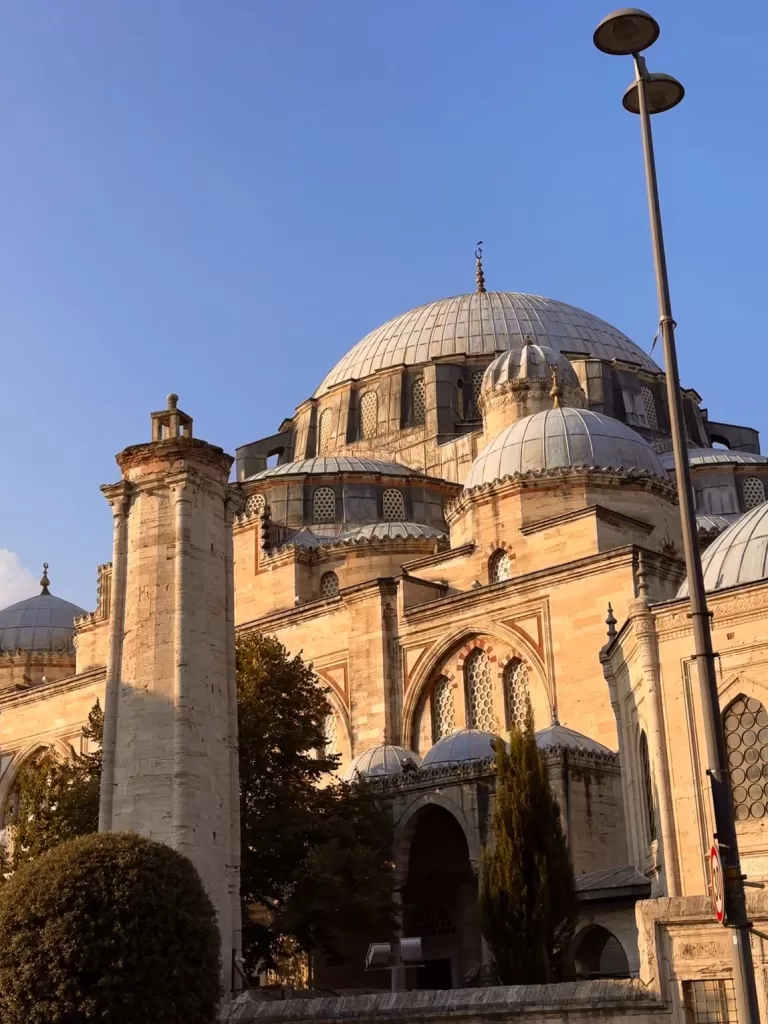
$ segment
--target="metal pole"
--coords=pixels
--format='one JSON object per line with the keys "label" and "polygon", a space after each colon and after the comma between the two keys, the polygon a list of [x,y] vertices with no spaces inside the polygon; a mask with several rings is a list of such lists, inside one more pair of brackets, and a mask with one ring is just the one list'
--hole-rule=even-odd
{"label": "metal pole", "polygon": [[750,934],[731,795],[725,741],[720,712],[715,663],[697,532],[681,394],[667,271],[653,146],[646,92],[647,71],[644,59],[638,54],[634,56],[655,269],[666,372],[666,382],[674,460],[682,526],[684,554],[688,580],[695,655],[703,708],[710,778],[712,782],[716,837],[723,854],[728,922],[732,930],[732,959],[739,1024],[760,1024]]}

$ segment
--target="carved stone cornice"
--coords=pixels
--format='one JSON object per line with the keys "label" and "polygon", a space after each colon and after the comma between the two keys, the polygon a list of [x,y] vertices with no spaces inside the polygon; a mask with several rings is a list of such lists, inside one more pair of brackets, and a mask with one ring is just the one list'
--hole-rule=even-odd
{"label": "carved stone cornice", "polygon": [[176,437],[168,440],[148,442],[127,447],[116,456],[117,463],[124,474],[142,467],[179,464],[179,468],[191,463],[197,463],[219,470],[228,476],[234,459],[221,448],[210,444],[197,438],[187,437]]}

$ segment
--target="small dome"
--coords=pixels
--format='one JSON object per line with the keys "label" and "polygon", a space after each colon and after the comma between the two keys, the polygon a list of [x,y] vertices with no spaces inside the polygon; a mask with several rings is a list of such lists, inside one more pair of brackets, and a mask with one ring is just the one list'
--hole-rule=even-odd
{"label": "small dome", "polygon": [[563,407],[544,410],[513,423],[490,441],[480,452],[473,463],[464,486],[466,490],[517,474],[568,467],[588,467],[642,471],[668,482],[669,478],[656,453],[640,435],[619,420],[585,409]]}
{"label": "small dome", "polygon": [[363,751],[351,763],[344,776],[345,781],[352,781],[359,776],[366,778],[401,774],[405,771],[417,769],[421,764],[421,759],[418,754],[399,746],[381,744]]}
{"label": "small dome", "polygon": [[287,476],[299,476],[350,473],[376,474],[386,476],[423,477],[427,474],[402,464],[364,457],[336,456],[321,456],[280,464],[262,471],[248,478],[251,481]]}
{"label": "small dome", "polygon": [[609,748],[582,734],[556,723],[548,728],[537,731],[535,735],[537,747],[542,750],[557,748],[563,748],[592,754],[611,755],[615,753]]}
{"label": "small dome", "polygon": [[475,729],[464,729],[455,732],[439,740],[426,754],[422,763],[422,768],[432,767],[437,765],[471,761],[489,758],[494,755],[494,745],[498,737],[492,733]]}
{"label": "small dome", "polygon": [[[702,565],[706,591],[719,590],[743,584],[756,582],[768,578],[768,502],[757,506],[741,516],[721,533],[705,550],[702,556]],[[678,591],[679,598],[688,596],[688,584],[686,579]]]}
{"label": "small dome", "polygon": [[86,613],[84,609],[49,593],[46,586],[43,593],[0,610],[0,651],[19,650],[49,652],[73,652],[74,619]]}
{"label": "small dome", "polygon": [[515,347],[496,357],[487,367],[482,380],[481,393],[483,394],[512,381],[537,380],[549,382],[551,378],[551,366],[557,367],[558,382],[563,385],[579,388],[580,383],[571,363],[565,356],[548,345],[535,343],[528,341],[519,347]]}
{"label": "small dome", "polygon": [[[690,466],[722,464],[768,464],[768,457],[758,454],[725,449],[690,447],[688,453]],[[674,472],[674,454],[670,451],[660,455],[660,461],[669,472]]]}

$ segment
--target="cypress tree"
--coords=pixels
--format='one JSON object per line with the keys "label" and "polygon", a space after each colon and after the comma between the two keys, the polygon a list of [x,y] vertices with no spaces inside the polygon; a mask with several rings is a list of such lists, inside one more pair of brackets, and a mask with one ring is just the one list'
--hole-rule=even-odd
{"label": "cypress tree", "polygon": [[523,728],[512,728],[509,748],[499,739],[496,746],[496,793],[491,825],[492,841],[484,851],[481,868],[480,910],[483,933],[489,945],[498,984],[534,984],[565,980],[569,972],[568,954],[577,916],[573,874],[556,799],[550,789],[546,769],[535,740],[533,715],[529,704]]}

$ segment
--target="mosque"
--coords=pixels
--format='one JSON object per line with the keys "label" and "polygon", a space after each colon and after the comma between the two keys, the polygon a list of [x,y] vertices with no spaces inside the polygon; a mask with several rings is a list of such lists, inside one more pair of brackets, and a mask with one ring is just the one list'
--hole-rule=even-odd
{"label": "mosque", "polygon": [[[356,343],[272,436],[239,447],[232,484],[229,456],[192,436],[192,422],[170,395],[168,408],[152,414],[152,440],[120,453],[121,481],[103,488],[116,522],[112,561],[99,567],[96,610],[88,613],[51,593],[47,575],[39,596],[0,611],[0,808],[10,808],[18,768],[43,745],[70,752],[97,697],[106,709],[102,828],[139,828],[190,852],[215,900],[226,944],[237,947],[237,787],[232,648],[235,631],[270,633],[311,662],[333,705],[325,734],[346,778],[364,777],[385,795],[393,814],[395,862],[404,935],[422,937],[424,965],[408,984],[437,990],[472,985],[488,960],[477,919],[477,876],[494,797],[493,744],[532,702],[539,742],[562,811],[581,907],[572,960],[578,978],[639,977],[691,1020],[713,1020],[710,1004],[733,1005],[729,944],[710,910],[708,864],[712,819],[703,755],[702,707],[696,685],[663,369],[609,323],[576,307],[538,296],[487,290],[479,252],[475,291],[422,306],[394,318]],[[757,430],[714,421],[695,390],[686,389],[683,402],[713,626],[744,866],[751,880],[768,879],[768,457],[761,455]],[[375,985],[357,950],[323,979],[332,989]],[[754,938],[764,1015],[768,951]],[[768,921],[768,903],[759,892],[749,897],[755,922]]]}

